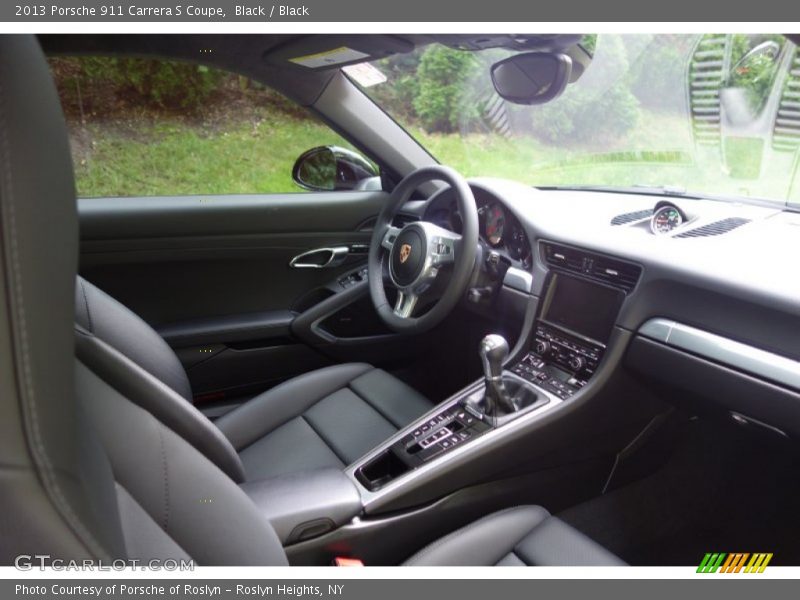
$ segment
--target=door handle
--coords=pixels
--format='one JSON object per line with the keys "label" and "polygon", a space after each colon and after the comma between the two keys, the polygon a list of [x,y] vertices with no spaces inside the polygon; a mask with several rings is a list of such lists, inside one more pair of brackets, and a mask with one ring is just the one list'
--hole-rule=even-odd
{"label": "door handle", "polygon": [[333,247],[319,248],[302,253],[292,258],[289,264],[291,268],[313,268],[317,269],[324,268],[332,268],[341,265],[345,260],[351,250],[346,246]]}

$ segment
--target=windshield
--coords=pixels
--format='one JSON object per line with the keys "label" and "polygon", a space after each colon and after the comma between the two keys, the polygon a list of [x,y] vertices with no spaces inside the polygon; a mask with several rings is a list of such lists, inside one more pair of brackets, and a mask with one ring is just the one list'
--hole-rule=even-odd
{"label": "windshield", "polygon": [[368,72],[350,73],[372,98],[416,137],[438,160],[469,176],[499,176],[539,186],[667,187],[730,198],[748,197],[800,204],[800,181],[797,176],[800,139],[800,57],[793,43],[780,35],[706,35],[585,35],[582,44],[594,57],[583,75],[558,98],[546,105],[522,106],[503,101],[492,89],[489,66],[512,52],[499,50],[468,52],[436,44],[370,64],[380,72],[361,65]]}

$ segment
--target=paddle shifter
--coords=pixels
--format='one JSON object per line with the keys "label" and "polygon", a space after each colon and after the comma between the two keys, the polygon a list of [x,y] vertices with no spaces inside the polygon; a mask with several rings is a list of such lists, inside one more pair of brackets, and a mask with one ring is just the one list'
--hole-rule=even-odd
{"label": "paddle shifter", "polygon": [[516,409],[506,388],[503,378],[503,364],[509,355],[509,347],[507,342],[501,335],[489,334],[482,340],[479,350],[484,372],[486,390],[482,405],[483,412],[488,416],[496,416],[513,413]]}

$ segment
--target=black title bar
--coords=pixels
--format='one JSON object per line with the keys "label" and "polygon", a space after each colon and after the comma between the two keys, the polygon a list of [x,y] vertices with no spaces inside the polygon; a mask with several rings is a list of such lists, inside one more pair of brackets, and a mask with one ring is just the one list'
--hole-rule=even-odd
{"label": "black title bar", "polygon": [[546,2],[539,0],[494,0],[483,2],[451,0],[405,0],[398,2],[371,0],[314,0],[275,2],[260,0],[239,1],[227,0],[192,0],[188,2],[164,0],[53,0],[38,2],[4,0],[0,4],[0,22],[306,22],[451,22],[474,23],[499,22],[709,22],[714,23],[749,22],[800,22],[800,3],[783,0],[761,0],[757,3],[738,0],[671,0],[667,2],[644,2],[640,0],[571,0],[567,2]]}

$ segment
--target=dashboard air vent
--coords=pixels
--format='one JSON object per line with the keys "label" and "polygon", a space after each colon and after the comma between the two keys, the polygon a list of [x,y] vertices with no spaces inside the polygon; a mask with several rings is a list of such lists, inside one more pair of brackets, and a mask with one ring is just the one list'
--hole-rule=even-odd
{"label": "dashboard air vent", "polygon": [[645,219],[651,216],[653,212],[651,208],[622,214],[615,217],[611,220],[611,225],[614,226],[621,225]]}
{"label": "dashboard air vent", "polygon": [[682,238],[701,237],[721,235],[750,222],[749,219],[736,217],[725,219],[686,231],[673,237],[677,238]]}
{"label": "dashboard air vent", "polygon": [[583,273],[584,269],[584,265],[585,253],[571,248],[548,243],[543,243],[545,261],[552,266],[560,267],[566,270]]}
{"label": "dashboard air vent", "polygon": [[641,275],[642,269],[637,265],[620,260],[573,248],[547,242],[542,242],[540,247],[543,259],[549,266],[584,276],[622,289],[628,292],[632,291],[636,285]]}
{"label": "dashboard air vent", "polygon": [[629,292],[634,289],[641,274],[641,268],[636,265],[602,257],[596,257],[593,262],[591,274],[596,278],[611,284],[622,288]]}

